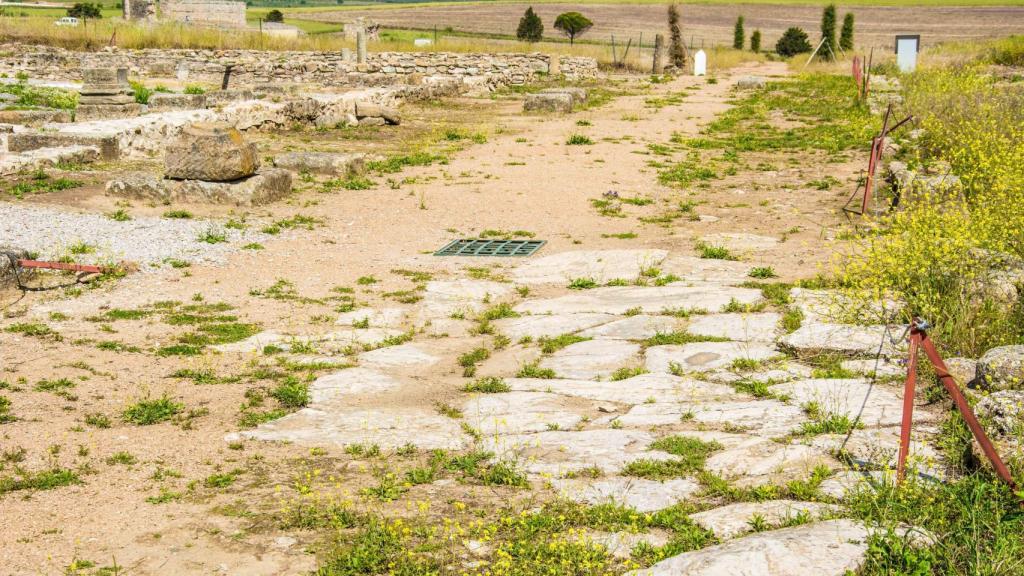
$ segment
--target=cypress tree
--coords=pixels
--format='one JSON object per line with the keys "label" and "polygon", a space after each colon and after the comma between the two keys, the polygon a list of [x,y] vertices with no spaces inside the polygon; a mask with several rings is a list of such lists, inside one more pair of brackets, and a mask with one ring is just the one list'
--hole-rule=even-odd
{"label": "cypress tree", "polygon": [[734,34],[733,49],[742,50],[745,42],[744,22],[744,18],[741,14],[737,19],[734,28]]}
{"label": "cypress tree", "polygon": [[686,63],[686,50],[683,42],[681,30],[679,23],[679,13],[676,4],[670,4],[668,8],[668,21],[670,32],[670,40],[669,59],[673,66],[679,69],[683,69]]}
{"label": "cypress tree", "polygon": [[844,19],[840,34],[839,45],[844,51],[852,51],[854,47],[854,17],[853,13],[846,13]]}
{"label": "cypress tree", "polygon": [[759,29],[757,29],[751,34],[750,41],[750,50],[755,53],[758,53],[760,50],[761,37],[761,33]]}
{"label": "cypress tree", "polygon": [[825,60],[832,60],[837,51],[836,34],[836,8],[834,4],[827,5],[823,12],[821,26],[821,31],[823,42],[818,52],[818,57]]}
{"label": "cypress tree", "polygon": [[526,11],[520,20],[517,30],[517,38],[522,41],[532,42],[536,42],[541,40],[543,33],[544,27],[541,19],[533,10],[531,5]]}

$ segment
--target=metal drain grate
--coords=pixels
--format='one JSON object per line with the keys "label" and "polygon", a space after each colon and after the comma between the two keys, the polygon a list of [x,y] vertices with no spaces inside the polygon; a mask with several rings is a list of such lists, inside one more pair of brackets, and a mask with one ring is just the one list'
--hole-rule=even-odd
{"label": "metal drain grate", "polygon": [[532,255],[545,244],[546,240],[493,240],[471,239],[460,239],[452,241],[436,252],[434,256],[479,256],[502,257],[524,257]]}

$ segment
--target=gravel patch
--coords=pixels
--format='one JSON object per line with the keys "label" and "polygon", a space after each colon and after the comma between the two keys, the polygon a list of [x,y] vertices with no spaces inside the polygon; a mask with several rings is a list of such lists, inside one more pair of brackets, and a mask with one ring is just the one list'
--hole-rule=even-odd
{"label": "gravel patch", "polygon": [[[228,255],[249,243],[266,241],[269,235],[253,230],[239,230],[227,228],[220,222],[210,220],[174,219],[147,217],[136,217],[129,221],[119,222],[100,214],[77,213],[39,207],[27,207],[0,203],[0,245],[18,247],[37,254],[43,259],[56,259],[68,255],[72,246],[84,244],[93,247],[93,252],[70,255],[79,263],[109,263],[124,260],[139,263],[142,271],[155,270],[166,265],[168,260],[179,260],[194,263],[223,263]],[[222,235],[226,241],[213,244],[199,240],[200,236],[209,232]]]}

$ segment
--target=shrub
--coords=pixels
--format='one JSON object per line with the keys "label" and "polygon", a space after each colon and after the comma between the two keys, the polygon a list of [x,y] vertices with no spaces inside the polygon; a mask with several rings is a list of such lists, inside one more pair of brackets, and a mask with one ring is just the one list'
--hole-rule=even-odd
{"label": "shrub", "polygon": [[266,14],[265,21],[273,23],[284,23],[284,13],[277,9],[273,9]]}
{"label": "shrub", "polygon": [[683,42],[681,29],[679,23],[679,12],[676,4],[670,4],[668,8],[668,23],[670,31],[670,38],[669,59],[673,66],[682,69],[686,63],[686,50]]}
{"label": "shrub", "polygon": [[743,50],[745,41],[744,18],[741,14],[737,19],[734,26],[734,31],[733,48],[739,50]]}
{"label": "shrub", "polygon": [[791,27],[785,31],[783,35],[776,43],[776,51],[780,56],[787,57],[793,56],[797,54],[810,52],[812,48],[808,41],[807,33],[798,27]]}
{"label": "shrub", "polygon": [[835,58],[835,54],[837,50],[836,35],[836,8],[834,4],[830,4],[823,9],[821,28],[823,42],[818,52],[818,57],[824,60],[831,60]]}
{"label": "shrub", "polygon": [[536,14],[531,6],[527,8],[519,23],[516,34],[518,39],[522,41],[532,42],[536,42],[542,39],[544,28],[542,21]]}
{"label": "shrub", "polygon": [[853,13],[846,13],[843,22],[840,34],[839,45],[840,48],[845,51],[851,51],[854,47],[854,17]]}
{"label": "shrub", "polygon": [[562,32],[569,37],[571,46],[573,44],[576,37],[582,35],[593,26],[593,22],[578,12],[567,12],[559,15],[554,22],[554,27]]}
{"label": "shrub", "polygon": [[144,86],[141,82],[135,81],[131,81],[130,84],[133,94],[135,102],[141,104],[147,104],[149,99],[152,95],[153,91]]}
{"label": "shrub", "polygon": [[71,8],[67,9],[67,16],[82,19],[98,19],[102,18],[101,5],[98,3],[95,4],[86,2],[84,3],[75,3]]}
{"label": "shrub", "polygon": [[760,46],[762,37],[761,35],[761,31],[758,29],[751,34],[750,43],[750,51],[756,53],[760,52]]}
{"label": "shrub", "polygon": [[168,420],[185,408],[183,404],[175,402],[166,396],[152,400],[142,400],[130,406],[123,412],[122,416],[125,421],[139,425],[150,425],[162,422]]}

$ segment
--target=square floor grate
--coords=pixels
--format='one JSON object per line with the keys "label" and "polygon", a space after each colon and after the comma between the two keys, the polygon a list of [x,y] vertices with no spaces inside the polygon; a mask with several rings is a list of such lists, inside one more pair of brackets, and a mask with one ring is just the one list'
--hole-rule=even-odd
{"label": "square floor grate", "polygon": [[471,239],[459,239],[452,241],[433,254],[437,256],[479,256],[502,257],[524,257],[532,255],[545,244],[546,240],[493,240]]}

